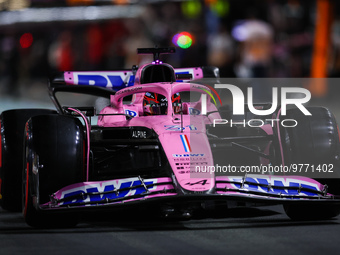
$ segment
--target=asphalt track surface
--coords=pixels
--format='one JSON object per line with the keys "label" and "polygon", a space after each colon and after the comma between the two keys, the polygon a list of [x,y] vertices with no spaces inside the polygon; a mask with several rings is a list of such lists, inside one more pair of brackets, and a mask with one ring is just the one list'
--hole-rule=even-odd
{"label": "asphalt track surface", "polygon": [[181,221],[174,221],[133,219],[121,221],[118,217],[110,218],[110,216],[84,217],[77,227],[68,229],[34,229],[26,225],[20,213],[11,213],[0,209],[0,255],[15,254],[30,254],[34,255],[45,254],[145,254],[170,254],[174,255],[185,254],[320,254],[340,254],[340,217],[325,221],[291,221],[280,206],[267,206],[269,207],[245,208],[232,208],[222,217],[214,217]]}
{"label": "asphalt track surface", "polygon": [[[173,255],[188,254],[269,254],[274,255],[307,254],[330,255],[340,254],[340,216],[328,221],[292,221],[285,214],[281,206],[269,206],[254,208],[237,208],[231,209],[222,217],[210,217],[185,221],[164,221],[132,217],[127,220],[123,220],[118,216],[103,216],[99,214],[91,217],[83,217],[77,227],[68,229],[34,229],[26,225],[20,213],[11,213],[0,209],[0,255],[17,254],[23,255],[58,254],[84,255],[89,254],[122,254],[126,255],[133,254],[169,254]],[[7,109],[18,108],[40,107],[53,108],[52,104],[33,101],[13,100],[5,98],[0,98],[0,112]],[[329,106],[340,121],[340,111],[338,101],[330,101]],[[138,215],[138,211],[133,212]]]}

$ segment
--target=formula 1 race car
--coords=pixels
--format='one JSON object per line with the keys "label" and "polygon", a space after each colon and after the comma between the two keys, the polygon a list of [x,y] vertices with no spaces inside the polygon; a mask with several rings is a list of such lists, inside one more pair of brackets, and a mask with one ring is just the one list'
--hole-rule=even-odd
{"label": "formula 1 race car", "polygon": [[[57,110],[34,109],[10,110],[2,112],[0,122],[1,131],[0,148],[0,200],[3,208],[14,211],[22,209],[26,222],[32,227],[49,227],[74,226],[77,222],[77,215],[84,211],[113,211],[118,208],[147,207],[157,208],[163,217],[180,216],[188,218],[203,209],[225,210],[230,204],[282,204],[288,216],[295,220],[329,219],[340,214],[340,152],[339,130],[334,117],[327,108],[319,107],[303,108],[311,114],[305,115],[300,106],[288,109],[284,116],[279,109],[254,119],[250,109],[266,111],[272,109],[271,104],[245,105],[243,121],[234,117],[232,107],[222,104],[216,91],[212,86],[191,82],[203,78],[219,78],[218,69],[213,67],[175,68],[159,60],[159,54],[174,53],[175,48],[138,48],[138,54],[153,54],[154,61],[129,71],[75,72],[67,71],[50,79],[49,91]],[[57,98],[57,94],[64,92],[68,94],[79,93],[104,98],[104,105],[98,113],[94,106],[64,106]],[[306,172],[326,172],[330,174],[311,178],[304,176]],[[71,96],[73,102],[78,101],[78,96]]]}

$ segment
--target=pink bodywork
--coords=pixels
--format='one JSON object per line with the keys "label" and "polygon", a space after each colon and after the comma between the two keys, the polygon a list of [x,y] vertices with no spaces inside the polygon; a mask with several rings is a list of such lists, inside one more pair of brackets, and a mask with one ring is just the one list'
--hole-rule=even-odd
{"label": "pink bodywork", "polygon": [[[205,124],[211,124],[214,118],[220,118],[219,113],[213,113],[208,116],[198,115],[189,115],[187,111],[181,118],[181,114],[174,114],[171,102],[168,105],[167,115],[143,116],[143,107],[140,98],[147,92],[151,92],[161,94],[165,96],[169,99],[174,94],[185,91],[194,91],[206,94],[203,89],[208,90],[205,86],[196,84],[184,83],[155,83],[138,85],[120,90],[113,96],[111,96],[111,105],[102,110],[100,114],[121,114],[126,112],[126,110],[137,112],[137,117],[129,119],[122,115],[115,115],[101,116],[98,120],[98,125],[106,127],[116,127],[143,126],[154,130],[158,135],[161,143],[178,182],[184,188],[191,191],[204,191],[212,189],[215,185],[214,173],[194,173],[194,179],[195,183],[208,178],[211,180],[202,185],[189,185],[193,176],[190,172],[196,165],[213,165],[213,159],[208,139],[206,135]],[[131,104],[123,105],[123,97],[138,93],[136,99]],[[217,111],[216,106],[210,102],[210,97],[207,93],[207,111]],[[186,103],[186,107],[190,107],[200,110],[201,106],[200,101],[192,103]],[[180,129],[183,125],[183,130]]]}
{"label": "pink bodywork", "polygon": [[[242,182],[246,177],[215,176],[214,172],[195,172],[195,166],[214,166],[213,157],[206,133],[206,124],[212,124],[212,120],[221,118],[215,105],[211,102],[210,91],[206,86],[184,82],[166,82],[143,84],[139,83],[142,70],[144,65],[136,71],[134,86],[123,88],[110,98],[111,105],[102,110],[98,119],[98,126],[107,127],[146,127],[155,131],[171,166],[174,176],[143,180],[158,185],[151,187],[143,198],[132,198],[124,201],[130,201],[163,196],[173,196],[178,194],[174,191],[174,184],[180,185],[185,190],[197,193],[218,190],[215,194],[222,195],[234,195],[254,197],[258,195],[242,193],[242,190],[252,190],[252,184],[241,185],[230,183],[234,181]],[[107,187],[111,185],[114,189],[118,189],[122,183],[132,183],[139,178],[131,178],[103,181],[77,183],[63,188],[53,195],[55,200],[64,199],[66,194],[74,192],[86,192],[94,188],[101,192]],[[306,185],[317,191],[323,191],[324,186],[310,178],[290,176],[253,175],[246,178],[257,183],[262,181],[272,185],[279,182],[286,186],[295,185]],[[196,102],[182,102],[183,114],[175,114],[171,102],[172,95],[183,91],[198,92],[207,96],[207,112],[215,112],[207,115],[200,115],[202,97]],[[144,116],[143,99],[146,92],[161,94],[168,99],[167,113],[163,115]],[[180,72],[189,72],[193,75],[193,79],[203,78],[202,68],[182,68],[175,71]],[[64,76],[66,84],[77,85],[76,72],[65,72]],[[101,75],[117,73],[125,80],[133,73],[122,72],[100,72]],[[264,193],[278,193],[274,190],[258,187],[256,191]],[[269,135],[273,135],[273,130],[269,124],[262,128]],[[133,95],[131,103],[124,105],[123,98]],[[167,192],[148,195],[150,191],[161,191],[170,190]],[[126,197],[135,195],[136,189],[131,189]],[[126,113],[133,113],[134,118],[127,118]],[[197,114],[190,116],[190,109],[194,109]],[[58,206],[49,201],[45,206]],[[82,202],[90,201],[90,197],[86,197]],[[261,162],[266,165],[268,160]]]}

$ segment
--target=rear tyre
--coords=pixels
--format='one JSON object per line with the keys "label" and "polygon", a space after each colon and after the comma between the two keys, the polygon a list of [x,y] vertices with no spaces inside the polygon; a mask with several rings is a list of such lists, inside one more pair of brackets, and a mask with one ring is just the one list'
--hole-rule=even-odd
{"label": "rear tyre", "polygon": [[84,136],[83,127],[80,121],[76,118],[67,116],[53,115],[43,115],[31,118],[28,122],[26,128],[25,153],[25,158],[26,164],[22,176],[23,194],[22,198],[24,218],[27,224],[33,227],[42,228],[55,228],[74,227],[77,223],[77,215],[63,212],[63,210],[58,210],[55,212],[45,211],[40,208],[50,201],[50,196],[57,191],[65,186],[83,181],[83,164]]}
{"label": "rear tyre", "polygon": [[[313,115],[307,117],[298,109],[291,109],[287,111],[286,119],[294,119],[299,123],[294,127],[281,128],[281,138],[284,155],[284,161],[285,165],[294,164],[309,164],[315,167],[322,165],[333,165],[333,173],[329,173],[321,178],[313,178],[323,184],[327,184],[329,193],[337,195],[340,195],[340,144],[338,127],[334,116],[327,108],[319,107],[307,107],[308,111]],[[296,205],[285,205],[284,208],[288,216],[295,220],[320,220],[332,218],[340,214],[340,207],[331,205],[324,206],[315,205]]]}
{"label": "rear tyre", "polygon": [[0,194],[0,204],[2,208],[11,211],[21,211],[21,174],[23,166],[24,132],[25,128],[25,124],[30,117],[45,114],[52,114],[57,112],[52,110],[42,109],[22,109],[18,110],[10,110],[2,112],[0,116]]}

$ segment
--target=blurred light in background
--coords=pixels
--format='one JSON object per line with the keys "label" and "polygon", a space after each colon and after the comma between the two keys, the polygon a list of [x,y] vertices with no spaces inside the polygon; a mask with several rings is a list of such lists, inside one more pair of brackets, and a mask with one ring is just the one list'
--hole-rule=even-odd
{"label": "blurred light in background", "polygon": [[206,2],[213,13],[218,17],[224,17],[229,14],[230,5],[228,1],[226,0],[206,0]]}
{"label": "blurred light in background", "polygon": [[139,5],[132,5],[128,6],[124,5],[118,5],[114,6],[87,6],[65,7],[37,8],[29,8],[18,11],[6,11],[0,12],[0,27],[16,24],[25,23],[53,22],[58,21],[62,22],[69,21],[103,20],[106,20],[122,18],[134,18],[140,16],[144,9],[144,7]]}
{"label": "blurred light in background", "polygon": [[193,43],[193,37],[190,33],[186,32],[182,32],[175,35],[174,35],[172,40],[173,44],[181,48],[186,49],[190,47]]}
{"label": "blurred light in background", "polygon": [[249,40],[255,38],[271,38],[273,34],[273,30],[272,29],[268,24],[262,21],[258,20],[241,20],[236,23],[231,32],[232,35],[234,39],[241,42]]}
{"label": "blurred light in background", "polygon": [[[221,18],[227,16],[229,13],[230,6],[229,1],[225,0],[205,0],[205,5],[208,6],[209,10],[217,17]],[[190,18],[192,19],[197,18],[201,15],[202,11],[202,6],[201,1],[197,0],[191,0],[187,1],[183,1],[181,4],[181,9],[182,13],[186,18]]]}
{"label": "blurred light in background", "polygon": [[75,6],[80,5],[90,5],[94,3],[96,1],[90,0],[66,0],[67,5],[71,5]]}
{"label": "blurred light in background", "polygon": [[112,0],[113,3],[119,5],[123,5],[130,4],[130,0]]}
{"label": "blurred light in background", "polygon": [[191,0],[189,1],[185,1],[181,3],[181,8],[183,15],[187,18],[196,18],[200,16],[202,8],[201,3],[200,1],[196,0]]}
{"label": "blurred light in background", "polygon": [[9,1],[2,1],[6,3],[4,4],[7,4],[7,8],[10,10],[18,10],[29,7],[30,3],[30,1],[26,0],[13,0]]}
{"label": "blurred light in background", "polygon": [[33,41],[33,37],[31,33],[24,33],[20,38],[20,44],[22,48],[28,48],[32,45]]}

